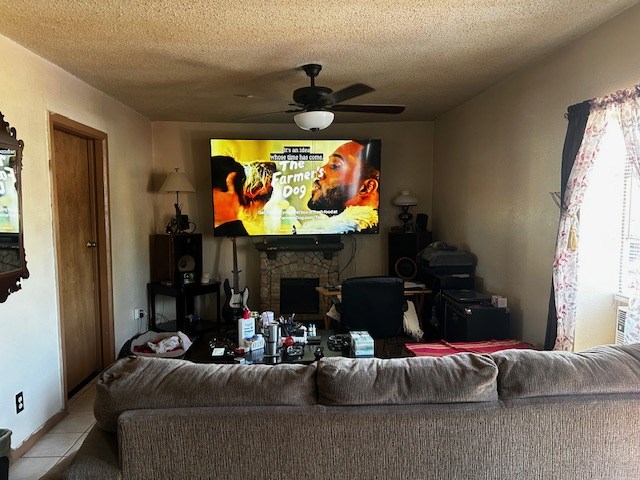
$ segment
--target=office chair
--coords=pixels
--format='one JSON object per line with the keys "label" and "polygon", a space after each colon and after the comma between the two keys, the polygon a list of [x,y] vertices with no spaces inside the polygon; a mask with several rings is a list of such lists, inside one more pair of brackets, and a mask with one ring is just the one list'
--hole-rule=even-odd
{"label": "office chair", "polygon": [[343,281],[341,291],[342,298],[340,311],[341,315],[341,323],[344,330],[349,331],[367,330],[373,339],[384,339],[401,335],[403,331],[404,297],[404,284],[402,279],[395,277],[371,276],[369,277],[355,277]]}

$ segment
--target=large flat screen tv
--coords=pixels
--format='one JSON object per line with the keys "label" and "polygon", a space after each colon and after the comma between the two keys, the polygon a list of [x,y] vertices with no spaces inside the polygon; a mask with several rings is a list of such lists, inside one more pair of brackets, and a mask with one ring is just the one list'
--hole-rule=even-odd
{"label": "large flat screen tv", "polygon": [[349,233],[376,234],[379,230],[378,210],[379,206],[381,147],[381,140],[258,140],[210,139],[214,236],[237,236],[345,234]]}

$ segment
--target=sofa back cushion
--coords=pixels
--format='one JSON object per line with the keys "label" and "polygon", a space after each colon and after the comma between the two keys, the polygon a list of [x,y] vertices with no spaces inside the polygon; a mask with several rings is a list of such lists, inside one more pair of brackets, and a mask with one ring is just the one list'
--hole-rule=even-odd
{"label": "sofa back cushion", "polygon": [[499,368],[498,378],[498,389],[500,398],[505,400],[522,398],[584,394],[623,393],[640,393],[640,344],[621,346],[601,346],[579,353],[555,351],[508,350],[491,354]]}
{"label": "sofa back cushion", "polygon": [[98,424],[107,431],[116,431],[117,418],[124,410],[200,406],[247,406],[251,405],[268,406],[294,406],[316,404],[315,365],[280,365],[276,366],[258,365],[198,364],[182,360],[138,357],[129,357],[120,360],[102,374],[96,388],[96,399],[94,405],[94,413]]}
{"label": "sofa back cushion", "polygon": [[357,359],[338,357],[321,358],[318,365],[317,378],[319,403],[326,405],[379,405],[469,402],[484,402],[497,400],[497,367],[490,356],[464,353],[440,358],[423,357],[392,359]]}

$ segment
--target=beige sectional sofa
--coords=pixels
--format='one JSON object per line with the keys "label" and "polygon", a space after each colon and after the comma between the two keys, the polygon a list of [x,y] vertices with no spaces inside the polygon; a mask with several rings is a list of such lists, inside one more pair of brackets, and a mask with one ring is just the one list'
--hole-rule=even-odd
{"label": "beige sectional sofa", "polygon": [[94,411],[99,425],[93,428],[64,477],[70,479],[407,479],[636,479],[640,473],[640,345],[599,347],[583,353],[548,352],[509,350],[490,355],[460,354],[442,358],[368,359],[327,358],[311,365],[199,365],[180,360],[133,357],[120,360],[104,373],[99,381]]}

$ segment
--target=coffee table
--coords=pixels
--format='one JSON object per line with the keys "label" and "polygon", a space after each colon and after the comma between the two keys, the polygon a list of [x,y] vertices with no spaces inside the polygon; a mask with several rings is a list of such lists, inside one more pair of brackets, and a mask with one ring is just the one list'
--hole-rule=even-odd
{"label": "coffee table", "polygon": [[[322,346],[324,357],[346,356],[342,350],[337,351],[329,349],[328,342],[329,336],[335,332],[328,330],[319,330],[320,341],[320,345],[312,345],[308,344],[304,346],[304,353],[302,356],[290,357],[286,355],[280,355],[276,357],[268,357],[264,355],[264,349],[253,352],[249,352],[244,355],[245,363],[252,364],[282,364],[289,363],[310,364],[316,360],[314,355],[315,349]],[[183,359],[198,363],[236,363],[234,356],[211,357],[211,349],[209,345],[212,339],[220,338],[219,334],[210,332],[200,335],[185,354]]]}

